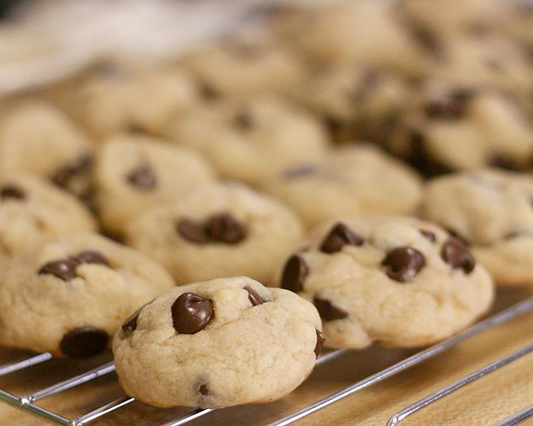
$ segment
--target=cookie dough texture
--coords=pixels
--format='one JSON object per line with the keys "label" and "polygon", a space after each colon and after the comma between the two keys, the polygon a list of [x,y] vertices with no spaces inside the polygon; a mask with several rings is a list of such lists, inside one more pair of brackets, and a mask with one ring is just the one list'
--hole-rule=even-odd
{"label": "cookie dough texture", "polygon": [[301,218],[305,225],[312,226],[324,221],[344,216],[371,214],[409,214],[417,207],[421,193],[421,181],[416,173],[403,164],[374,147],[361,144],[332,151],[317,162],[302,162],[295,164],[281,173],[276,178],[262,183],[266,190],[292,207]]}
{"label": "cookie dough texture", "polygon": [[49,179],[57,185],[81,196],[90,189],[93,146],[83,131],[77,126],[60,110],[51,104],[41,101],[34,100],[17,102],[7,107],[0,115],[0,176],[9,176],[21,173],[30,173]]}
{"label": "cookie dough texture", "polygon": [[76,89],[66,94],[67,99],[65,106],[74,117],[85,126],[98,141],[112,135],[133,130],[146,132],[158,135],[169,119],[188,108],[190,104],[195,102],[198,88],[190,76],[180,70],[163,68],[154,70],[150,69],[138,72],[117,67],[109,67],[98,70],[81,81]]}
{"label": "cookie dough texture", "polygon": [[364,348],[375,342],[394,347],[413,347],[429,345],[452,335],[471,323],[489,308],[493,298],[493,286],[490,276],[482,266],[478,265],[466,247],[439,227],[413,218],[373,216],[366,218],[350,218],[324,224],[313,231],[308,241],[302,245],[303,250],[290,257],[282,270],[280,281],[283,287],[294,291],[315,304],[322,318],[325,338],[328,346],[338,348]]}
{"label": "cookie dough texture", "polygon": [[25,252],[51,239],[78,233],[90,232],[96,230],[96,222],[90,213],[70,194],[35,176],[25,175],[0,180],[0,258],[9,258]]}
{"label": "cookie dough texture", "polygon": [[424,192],[421,210],[423,216],[449,229],[468,242],[476,257],[489,271],[498,285],[533,285],[533,178],[527,175],[493,169],[484,169],[435,179],[429,182]]}
{"label": "cookie dough texture", "polygon": [[297,54],[286,47],[274,42],[265,36],[265,40],[230,40],[221,43],[202,46],[184,57],[179,65],[188,71],[196,79],[203,91],[203,99],[208,101],[220,97],[244,99],[249,97],[272,93],[290,93],[295,85],[299,83],[306,74],[306,68]]}
{"label": "cookie dough texture", "polygon": [[263,179],[267,179],[283,168],[297,161],[317,159],[325,153],[328,138],[326,131],[318,120],[311,114],[278,97],[269,96],[249,99],[245,101],[221,101],[214,104],[202,104],[181,115],[168,130],[168,136],[176,142],[196,149],[203,153],[223,177],[239,180],[255,185]]}
{"label": "cookie dough texture", "polygon": [[[258,282],[246,277],[236,277],[192,284],[175,289],[163,295],[144,307],[116,333],[113,343],[115,363],[120,382],[127,394],[149,404],[160,407],[183,406],[218,408],[249,403],[263,403],[280,399],[298,386],[310,373],[314,366],[318,350],[322,342],[317,331],[321,329],[320,320],[315,308],[308,302],[286,290],[265,288]],[[209,322],[192,334],[179,333],[180,319],[175,307],[178,297],[193,293],[199,296],[210,310]]]}
{"label": "cookie dough texture", "polygon": [[390,142],[391,151],[406,159],[428,174],[433,175],[446,171],[474,169],[491,165],[514,169],[524,169],[529,167],[533,153],[533,128],[530,123],[531,117],[519,98],[509,93],[487,89],[471,89],[438,81],[433,81],[423,86],[413,97],[411,105],[407,106],[402,121]]}
{"label": "cookie dough texture", "polygon": [[396,15],[395,9],[385,2],[362,1],[358,2],[343,1],[336,4],[312,8],[302,11],[291,11],[278,18],[277,27],[281,38],[286,40],[307,57],[319,63],[361,63],[382,68],[392,68],[413,76],[420,73],[424,60],[422,51]]}
{"label": "cookie dough texture", "polygon": [[157,260],[169,270],[178,284],[183,284],[220,277],[243,275],[268,283],[272,276],[272,272],[295,247],[302,235],[302,225],[293,212],[280,203],[266,195],[260,194],[240,184],[210,184],[198,187],[184,196],[177,202],[155,207],[131,222],[126,229],[126,239],[129,244]]}
{"label": "cookie dough texture", "polygon": [[96,160],[95,180],[100,208],[100,215],[104,228],[110,233],[121,235],[127,222],[139,215],[144,211],[165,201],[174,199],[191,185],[211,181],[215,178],[213,169],[199,154],[185,147],[174,146],[156,138],[137,135],[124,135],[113,137],[105,143],[99,151]]}
{"label": "cookie dough texture", "polygon": [[105,349],[110,339],[124,319],[143,304],[173,287],[173,280],[162,267],[132,249],[122,246],[96,234],[81,234],[52,241],[39,248],[13,260],[2,273],[0,289],[0,341],[3,345],[39,351],[50,352],[56,356],[85,357],[95,355]]}

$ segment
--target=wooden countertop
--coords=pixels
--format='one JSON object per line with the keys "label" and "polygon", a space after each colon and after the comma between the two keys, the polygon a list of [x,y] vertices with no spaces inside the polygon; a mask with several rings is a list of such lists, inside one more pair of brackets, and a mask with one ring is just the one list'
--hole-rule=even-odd
{"label": "wooden countertop", "polygon": [[[492,328],[423,363],[351,396],[300,421],[299,425],[384,425],[393,414],[433,392],[488,364],[533,342],[533,311],[503,325]],[[533,403],[533,354],[530,354],[426,408],[405,420],[404,425],[490,425]],[[410,351],[371,348],[363,351],[351,351],[318,367],[307,382],[283,400],[268,405],[230,408],[207,415],[190,424],[197,425],[235,425],[266,424],[296,411],[315,401],[344,388],[414,353]],[[123,395],[113,373],[72,390],[40,401],[40,405],[71,419]],[[84,371],[110,358],[101,357],[90,362],[62,361],[53,360],[27,370],[0,379],[0,388],[18,395],[27,394]],[[158,425],[187,413],[188,409],[158,410],[136,402],[90,424],[101,425]],[[0,425],[34,425],[45,424],[41,420],[0,403]],[[533,289],[514,289],[500,292],[496,310],[500,310],[533,294]],[[2,365],[28,354],[2,349],[0,355]],[[523,423],[533,425],[533,420]]]}

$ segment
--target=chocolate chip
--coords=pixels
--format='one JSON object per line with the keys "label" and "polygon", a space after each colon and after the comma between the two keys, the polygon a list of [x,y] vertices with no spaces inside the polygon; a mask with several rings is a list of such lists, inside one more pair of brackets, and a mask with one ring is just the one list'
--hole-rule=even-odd
{"label": "chocolate chip", "polygon": [[77,195],[78,200],[86,206],[92,213],[98,214],[98,208],[96,198],[96,193],[95,188],[91,185],[87,187],[79,193]]}
{"label": "chocolate chip", "polygon": [[421,229],[420,232],[422,235],[423,236],[431,242],[434,243],[436,242],[436,235],[432,231]]}
{"label": "chocolate chip", "polygon": [[153,190],[157,185],[157,179],[153,170],[147,163],[141,164],[127,176],[127,181],[132,185],[141,190],[146,190],[144,191]]}
{"label": "chocolate chip", "polygon": [[339,251],[346,245],[360,246],[364,243],[364,239],[359,235],[354,232],[346,225],[344,223],[338,222],[333,227],[320,246],[320,250],[325,253],[331,254]]}
{"label": "chocolate chip", "polygon": [[302,165],[286,170],[283,174],[283,178],[288,179],[286,180],[297,178],[308,176],[312,175],[318,172],[318,167],[311,165]]}
{"label": "chocolate chip", "polygon": [[99,252],[91,250],[87,250],[78,254],[75,258],[79,263],[94,264],[98,264],[106,266],[111,266],[109,262],[105,256]]}
{"label": "chocolate chip", "polygon": [[242,130],[248,130],[252,129],[254,124],[252,118],[249,113],[245,112],[240,112],[242,113],[237,114],[234,119],[234,122],[237,127]]}
{"label": "chocolate chip", "polygon": [[339,307],[334,305],[330,300],[314,297],[313,302],[319,313],[323,321],[332,321],[342,319],[348,317],[348,313]]}
{"label": "chocolate chip", "polygon": [[187,241],[199,244],[204,244],[209,241],[209,237],[205,231],[203,226],[187,218],[179,220],[176,224],[176,229],[179,235]]}
{"label": "chocolate chip", "polygon": [[254,307],[255,306],[265,303],[265,302],[259,294],[253,289],[249,286],[244,287],[244,288],[248,293],[248,298]]}
{"label": "chocolate chip", "polygon": [[62,339],[60,343],[60,351],[67,356],[77,358],[85,358],[94,356],[102,352],[107,346],[109,339],[108,334],[104,331],[91,326],[82,326],[69,331]]}
{"label": "chocolate chip", "polygon": [[466,114],[468,104],[474,94],[474,90],[461,89],[452,92],[442,98],[429,101],[424,107],[424,111],[427,116],[433,119],[442,119],[453,120],[463,118]]}
{"label": "chocolate chip", "polygon": [[209,390],[207,386],[207,384],[201,384],[199,388],[199,393],[204,396],[207,396],[209,394]]}
{"label": "chocolate chip", "polygon": [[136,330],[137,326],[137,321],[142,308],[140,308],[134,313],[125,321],[121,327],[122,330],[124,334],[128,336],[129,335],[134,331]]}
{"label": "chocolate chip", "polygon": [[454,237],[456,239],[460,241],[463,245],[468,246],[469,246],[469,242],[465,237],[461,236],[458,232],[453,230],[449,228],[447,228],[448,233]]}
{"label": "chocolate chip", "polygon": [[194,334],[204,329],[214,316],[213,306],[212,301],[192,292],[186,292],[179,296],[173,304],[171,310],[173,325],[177,332],[181,334]]}
{"label": "chocolate chip", "polygon": [[205,231],[206,233],[212,241],[221,242],[227,244],[236,244],[242,241],[246,235],[245,229],[230,213],[223,213],[210,217],[205,225]]}
{"label": "chocolate chip", "polygon": [[408,136],[409,142],[409,151],[405,157],[405,158],[410,164],[421,172],[425,177],[431,177],[451,172],[452,170],[447,166],[435,160],[430,154],[426,146],[426,138],[420,130],[416,129],[410,129]]}
{"label": "chocolate chip", "polygon": [[86,175],[90,173],[93,167],[93,158],[89,155],[83,155],[77,159],[72,163],[63,166],[59,168],[56,172],[51,178],[52,182],[59,186],[63,188],[67,188],[70,182],[74,177]]}
{"label": "chocolate chip", "polygon": [[516,160],[509,157],[503,154],[499,153],[500,154],[494,154],[490,157],[489,162],[491,166],[500,168],[511,171],[520,171],[524,169],[524,165],[520,165]]}
{"label": "chocolate chip", "polygon": [[476,262],[474,258],[466,246],[458,239],[451,237],[443,245],[441,252],[441,256],[444,261],[452,266],[453,269],[462,269],[467,275],[474,270]]}
{"label": "chocolate chip", "polygon": [[15,199],[22,200],[26,198],[26,195],[24,191],[18,187],[14,185],[7,185],[0,188],[0,199]]}
{"label": "chocolate chip", "polygon": [[316,330],[316,333],[317,339],[315,347],[314,352],[317,358],[319,356],[323,348],[323,346],[325,339],[323,335],[323,333],[318,330]]}
{"label": "chocolate chip", "polygon": [[46,263],[38,272],[38,274],[46,274],[53,275],[59,278],[64,281],[68,281],[76,277],[76,269],[79,264],[77,260],[70,258],[66,258]]}
{"label": "chocolate chip", "polygon": [[285,265],[282,276],[281,283],[281,287],[288,290],[292,291],[296,293],[301,291],[303,288],[303,283],[309,272],[309,268],[304,259],[301,255],[295,254],[289,258]]}
{"label": "chocolate chip", "polygon": [[403,247],[399,247],[394,249],[388,253],[382,263],[386,270],[388,277],[396,281],[403,282],[407,282],[413,279],[425,265],[425,258],[423,254],[415,248],[405,246]]}

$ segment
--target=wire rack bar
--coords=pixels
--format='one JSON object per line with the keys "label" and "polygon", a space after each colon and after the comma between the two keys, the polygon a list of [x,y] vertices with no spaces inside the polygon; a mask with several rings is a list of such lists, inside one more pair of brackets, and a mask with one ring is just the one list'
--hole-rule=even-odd
{"label": "wire rack bar", "polygon": [[41,363],[50,360],[53,356],[49,353],[43,353],[16,363],[5,365],[0,367],[0,376],[6,375]]}
{"label": "wire rack bar", "polygon": [[272,424],[274,426],[285,426],[290,424],[328,406],[345,398],[370,386],[386,379],[439,354],[463,341],[492,327],[503,324],[528,312],[533,310],[533,296],[471,327],[459,334],[441,343],[435,345],[391,366],[343,390],[329,396],[307,407]]}
{"label": "wire rack bar", "polygon": [[[213,409],[197,409],[193,411],[180,418],[164,424],[163,426],[179,426],[185,424],[205,415],[213,411]],[[349,351],[343,349],[338,349],[340,350],[335,350],[320,356],[317,360],[316,364],[320,365],[329,361]]]}
{"label": "wire rack bar", "polygon": [[74,422],[75,425],[83,425],[95,420],[99,418],[123,407],[135,401],[135,399],[127,396],[123,396],[109,403],[94,410],[75,419]]}
{"label": "wire rack bar", "polygon": [[25,398],[31,402],[35,402],[53,395],[67,390],[87,382],[115,371],[115,368],[112,362],[107,363],[86,372],[56,384],[27,396]]}
{"label": "wire rack bar", "polygon": [[476,381],[497,370],[533,352],[533,343],[524,348],[494,362],[483,368],[476,371],[454,383],[424,398],[392,416],[387,423],[388,426],[395,426],[410,416],[452,393],[453,393],[471,383]]}
{"label": "wire rack bar", "polygon": [[522,422],[532,416],[533,416],[533,405],[529,405],[523,409],[498,423],[497,422],[497,426],[513,426],[518,424]]}

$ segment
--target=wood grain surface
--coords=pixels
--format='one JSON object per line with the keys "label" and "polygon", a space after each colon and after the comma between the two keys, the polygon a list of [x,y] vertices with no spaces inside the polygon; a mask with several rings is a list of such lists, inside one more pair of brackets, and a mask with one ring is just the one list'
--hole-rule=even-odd
{"label": "wood grain surface", "polygon": [[[533,313],[529,313],[508,323],[491,329],[466,341],[428,361],[353,395],[298,422],[303,425],[384,425],[393,414],[418,400],[476,370],[533,342]],[[490,425],[533,403],[533,355],[528,355],[422,410],[404,421],[404,425]],[[238,407],[217,411],[190,424],[197,425],[244,425],[267,424],[346,387],[416,352],[411,350],[396,350],[374,347],[363,351],[351,351],[317,368],[308,380],[292,394],[280,401],[266,405]],[[62,394],[39,401],[40,405],[68,418],[73,418],[123,395],[114,374],[110,374]],[[84,371],[110,359],[108,355],[86,362],[68,360],[53,360],[1,379],[0,387],[17,395],[27,394]],[[136,402],[90,424],[103,425],[158,425],[187,413],[188,409],[159,410]],[[0,425],[41,425],[44,421],[0,403]],[[511,289],[500,292],[495,312],[533,295],[533,289]],[[1,349],[0,357],[3,364],[32,355],[24,352]],[[533,425],[533,421],[523,423]]]}

